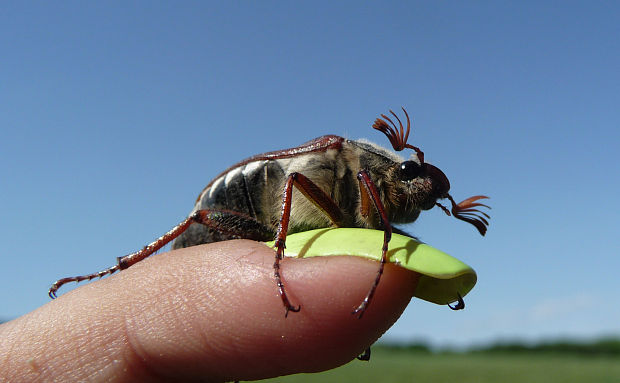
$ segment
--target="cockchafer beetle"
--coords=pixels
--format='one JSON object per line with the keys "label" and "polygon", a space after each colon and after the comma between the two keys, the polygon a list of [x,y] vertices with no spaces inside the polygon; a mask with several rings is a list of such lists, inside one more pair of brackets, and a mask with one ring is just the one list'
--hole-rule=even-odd
{"label": "cockchafer beetle", "polygon": [[[96,273],[59,279],[49,289],[50,298],[55,298],[57,290],[65,283],[94,279],[125,269],[151,255],[171,241],[174,249],[237,238],[265,241],[275,239],[274,277],[287,315],[300,310],[300,306],[293,306],[288,297],[281,276],[280,262],[283,258],[287,234],[331,226],[366,228],[384,230],[382,256],[376,277],[365,298],[353,312],[361,317],[371,301],[382,275],[392,232],[406,234],[391,225],[414,222],[422,211],[438,206],[447,214],[471,224],[484,236],[487,230],[489,215],[476,208],[486,206],[478,201],[489,197],[477,195],[456,203],[449,193],[450,185],[448,179],[440,169],[424,161],[424,154],[419,148],[407,143],[411,127],[410,118],[403,107],[406,118],[406,130],[398,116],[390,110],[391,115],[398,123],[398,127],[391,118],[384,114],[374,122],[373,128],[385,134],[396,151],[411,149],[415,152],[408,160],[367,140],[350,140],[334,135],[322,136],[294,148],[259,154],[237,163],[214,178],[201,192],[189,217],[162,236],[139,251],[119,258],[116,265]],[[436,201],[447,198],[452,203],[450,210]],[[462,308],[463,302],[459,295],[459,303],[452,308]]]}

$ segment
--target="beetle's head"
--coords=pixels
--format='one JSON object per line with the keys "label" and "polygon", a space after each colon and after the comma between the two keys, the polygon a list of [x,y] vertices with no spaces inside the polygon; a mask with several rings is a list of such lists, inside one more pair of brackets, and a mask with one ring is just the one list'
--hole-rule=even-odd
{"label": "beetle's head", "polygon": [[[415,156],[399,164],[390,173],[391,198],[398,200],[397,205],[403,209],[403,213],[410,216],[417,213],[421,210],[428,210],[435,206],[439,207],[448,215],[452,215],[456,218],[472,224],[483,236],[487,230],[489,215],[477,209],[477,207],[489,207],[476,201],[489,197],[479,195],[471,197],[457,204],[449,193],[450,183],[446,175],[439,168],[424,162],[424,153],[418,148],[407,143],[411,125],[410,118],[403,107],[407,122],[406,132],[403,124],[397,115],[391,110],[389,111],[399,124],[399,129],[388,116],[382,114],[383,119],[377,118],[372,128],[383,132],[389,139],[395,151],[401,151],[407,148],[415,150]],[[451,202],[452,206],[451,210],[440,204],[437,200],[446,198]]]}

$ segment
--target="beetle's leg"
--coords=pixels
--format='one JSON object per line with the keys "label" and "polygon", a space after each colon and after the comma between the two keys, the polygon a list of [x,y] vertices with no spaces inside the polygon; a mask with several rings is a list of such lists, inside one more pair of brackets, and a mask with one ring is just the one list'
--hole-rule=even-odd
{"label": "beetle's leg", "polygon": [[85,280],[91,280],[98,277],[100,278],[106,275],[112,274],[117,271],[125,269],[154,253],[169,242],[186,230],[191,224],[195,222],[197,214],[193,214],[168,232],[140,250],[126,256],[117,258],[118,264],[96,273],[81,276],[62,278],[53,283],[49,290],[48,294],[52,299],[56,298],[56,292],[61,286],[69,282],[79,282]]}
{"label": "beetle's leg", "polygon": [[362,302],[351,314],[359,314],[359,318],[361,318],[372,299],[375,293],[384,269],[387,258],[388,244],[391,238],[392,230],[384,207],[381,201],[376,187],[366,170],[361,170],[357,175],[360,186],[360,193],[362,213],[366,215],[370,213],[369,208],[369,201],[372,201],[381,221],[384,231],[384,239],[379,269],[373,284]]}
{"label": "beetle's leg", "polygon": [[342,211],[330,197],[314,183],[302,174],[294,172],[290,174],[287,179],[283,193],[282,202],[281,215],[275,241],[276,255],[274,265],[274,274],[280,295],[282,299],[285,309],[285,317],[288,315],[289,311],[298,312],[301,306],[293,306],[288,298],[281,276],[280,269],[280,262],[284,256],[285,243],[291,213],[292,193],[293,185],[323,212],[327,215],[336,226],[342,225],[344,218]]}
{"label": "beetle's leg", "polygon": [[369,346],[364,352],[363,354],[357,356],[356,358],[361,361],[369,361],[371,356],[371,349]]}
{"label": "beetle's leg", "polygon": [[463,310],[465,307],[465,303],[460,293],[457,293],[458,298],[457,303],[457,304],[453,306],[449,304],[448,305],[449,308],[456,311],[457,310]]}
{"label": "beetle's leg", "polygon": [[52,299],[56,298],[56,292],[63,285],[69,282],[77,282],[99,278],[127,268],[153,254],[184,232],[191,224],[196,223],[203,224],[215,230],[248,239],[259,240],[263,241],[273,238],[273,231],[253,218],[241,213],[225,210],[198,210],[165,234],[140,250],[134,253],[122,257],[118,257],[118,264],[98,272],[86,275],[59,279],[49,289],[48,294]]}
{"label": "beetle's leg", "polygon": [[86,275],[80,276],[62,278],[54,282],[47,292],[51,299],[57,298],[56,291],[63,285],[70,282],[80,282],[86,280],[91,280],[95,278],[100,278],[106,275],[112,274],[121,269],[118,264],[111,267],[98,272]]}

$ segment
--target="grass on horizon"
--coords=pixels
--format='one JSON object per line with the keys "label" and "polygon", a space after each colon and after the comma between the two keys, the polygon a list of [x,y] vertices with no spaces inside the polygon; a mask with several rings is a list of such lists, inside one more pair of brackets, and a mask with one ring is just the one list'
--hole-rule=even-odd
{"label": "grass on horizon", "polygon": [[605,356],[585,356],[558,354],[537,354],[511,353],[489,354],[463,353],[442,353],[436,354],[387,350],[379,347],[373,353],[370,362],[353,361],[344,366],[326,372],[311,374],[300,374],[260,381],[265,383],[342,382],[368,383],[385,382],[403,383],[408,382],[449,382],[470,383],[501,382],[505,383],[520,382],[536,383],[561,382],[615,383],[620,382],[620,358]]}

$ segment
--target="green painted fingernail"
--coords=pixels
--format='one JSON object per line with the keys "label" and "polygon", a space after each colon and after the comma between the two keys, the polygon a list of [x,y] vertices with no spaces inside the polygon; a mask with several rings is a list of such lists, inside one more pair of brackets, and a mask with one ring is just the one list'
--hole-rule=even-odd
{"label": "green painted fingernail", "polygon": [[[459,295],[464,296],[475,286],[477,279],[476,273],[471,267],[459,260],[439,250],[403,235],[393,234],[389,244],[388,256],[390,262],[421,274],[414,296],[441,305],[457,301]],[[346,255],[363,257],[379,261],[381,257],[384,231],[355,228],[328,228],[314,230],[287,235],[285,255],[289,257],[297,257],[304,258],[322,256]],[[266,244],[273,247],[272,241]]]}

